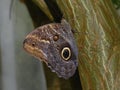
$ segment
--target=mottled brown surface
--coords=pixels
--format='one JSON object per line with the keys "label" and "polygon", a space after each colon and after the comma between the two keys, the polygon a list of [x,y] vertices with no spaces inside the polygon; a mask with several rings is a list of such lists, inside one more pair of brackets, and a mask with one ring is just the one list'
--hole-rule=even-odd
{"label": "mottled brown surface", "polygon": [[75,34],[76,40],[78,44],[79,50],[79,71],[81,79],[83,90],[119,90],[120,88],[120,41],[120,18],[117,14],[114,7],[110,0],[57,0],[58,4],[61,9],[63,13],[65,18],[69,21],[72,26],[78,33]]}
{"label": "mottled brown surface", "polygon": [[[73,76],[75,72],[78,65],[78,53],[74,37],[73,36],[70,25],[64,19],[60,22],[62,23],[53,23],[44,25],[39,27],[34,30],[29,34],[26,37],[23,43],[23,46],[26,51],[32,55],[38,58],[38,59],[42,59],[42,61],[44,61],[52,71],[52,72],[56,72],[56,74],[60,77],[67,79]],[[58,40],[54,40],[56,35],[60,38],[56,39]]]}

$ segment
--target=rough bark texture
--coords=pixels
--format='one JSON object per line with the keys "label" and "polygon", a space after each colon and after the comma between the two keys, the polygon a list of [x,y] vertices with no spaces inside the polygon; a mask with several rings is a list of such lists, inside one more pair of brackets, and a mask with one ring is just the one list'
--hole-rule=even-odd
{"label": "rough bark texture", "polygon": [[62,12],[64,17],[70,24],[75,31],[76,43],[77,41],[79,52],[79,72],[81,79],[82,86],[83,90],[120,90],[120,43],[120,18],[117,14],[110,0],[53,0],[56,1]]}
{"label": "rough bark texture", "polygon": [[110,0],[56,0],[64,15],[64,16],[69,22],[76,31],[77,33],[75,34],[76,40],[78,44],[79,52],[79,71],[81,79],[82,85],[83,90],[120,90],[120,43],[120,19],[117,15]]}

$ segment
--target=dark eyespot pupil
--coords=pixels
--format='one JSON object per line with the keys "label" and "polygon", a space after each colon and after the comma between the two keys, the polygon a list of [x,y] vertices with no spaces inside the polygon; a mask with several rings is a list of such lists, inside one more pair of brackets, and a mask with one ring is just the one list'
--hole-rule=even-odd
{"label": "dark eyespot pupil", "polygon": [[32,43],[33,48],[35,45],[35,43]]}
{"label": "dark eyespot pupil", "polygon": [[63,55],[64,58],[68,58],[69,56],[69,52],[66,48],[66,50],[64,50]]}

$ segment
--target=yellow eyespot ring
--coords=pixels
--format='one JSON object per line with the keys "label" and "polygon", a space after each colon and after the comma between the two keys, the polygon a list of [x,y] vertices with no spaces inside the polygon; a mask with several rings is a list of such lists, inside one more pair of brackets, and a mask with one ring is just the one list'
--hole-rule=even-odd
{"label": "yellow eyespot ring", "polygon": [[66,61],[68,61],[70,59],[71,55],[71,51],[69,47],[64,47],[61,52],[61,57]]}

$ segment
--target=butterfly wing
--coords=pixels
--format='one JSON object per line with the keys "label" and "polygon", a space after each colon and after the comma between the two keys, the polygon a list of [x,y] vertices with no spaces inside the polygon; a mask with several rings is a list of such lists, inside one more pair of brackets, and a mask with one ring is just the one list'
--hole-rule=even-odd
{"label": "butterfly wing", "polygon": [[56,72],[59,77],[62,77],[66,79],[70,77],[75,73],[78,63],[78,53],[77,48],[73,35],[71,31],[71,27],[70,26],[66,21],[62,21],[62,23],[55,23],[49,24],[39,27],[33,31],[29,34],[27,36],[25,40],[24,41],[24,45],[23,45],[26,51],[28,52],[39,59],[40,59],[46,63],[50,69],[54,72]]}

